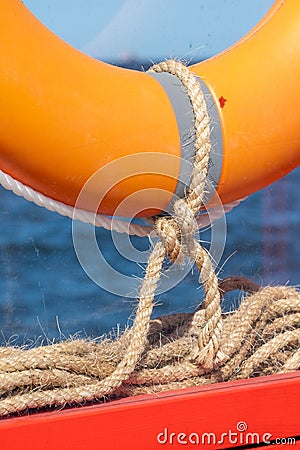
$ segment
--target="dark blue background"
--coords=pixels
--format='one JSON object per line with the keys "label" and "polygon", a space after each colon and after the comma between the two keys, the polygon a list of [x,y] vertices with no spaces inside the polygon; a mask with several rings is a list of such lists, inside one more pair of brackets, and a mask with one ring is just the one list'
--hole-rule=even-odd
{"label": "dark blue background", "polygon": [[[86,275],[77,260],[73,247],[71,231],[71,220],[34,205],[1,188],[0,193],[1,210],[0,259],[0,341],[21,344],[44,340],[51,340],[77,333],[82,336],[97,337],[119,324],[123,328],[135,305],[135,301],[111,295],[94,284]],[[300,227],[299,204],[299,168],[274,184],[251,196],[227,216],[227,240],[224,254],[219,267],[229,258],[220,272],[221,278],[231,275],[244,275],[264,284],[299,284],[300,251],[299,236]],[[198,273],[194,269],[182,283],[158,299],[160,304],[155,310],[156,315],[187,310],[200,302],[202,294],[198,287]],[[111,264],[122,269],[125,274],[143,277],[144,268],[134,263],[123,262],[114,247],[109,232],[99,228],[97,235],[103,250],[108,256]],[[134,238],[133,242],[140,250],[150,245],[147,238]],[[237,304],[240,297],[237,293],[226,300],[224,307],[228,309]],[[200,236],[204,240],[210,238],[208,231]]]}

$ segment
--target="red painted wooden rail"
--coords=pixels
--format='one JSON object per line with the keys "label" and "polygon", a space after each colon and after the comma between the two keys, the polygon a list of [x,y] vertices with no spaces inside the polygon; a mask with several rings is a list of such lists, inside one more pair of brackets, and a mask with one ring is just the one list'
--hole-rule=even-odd
{"label": "red painted wooden rail", "polygon": [[[116,450],[120,449],[143,450],[193,448],[205,448],[218,449],[234,447],[251,448],[259,439],[260,443],[272,441],[272,448],[300,448],[300,372],[287,374],[217,384],[203,387],[170,392],[157,395],[145,395],[104,404],[5,419],[0,422],[0,448],[6,450],[51,450],[55,449],[70,450]],[[287,439],[295,436],[295,444]]]}

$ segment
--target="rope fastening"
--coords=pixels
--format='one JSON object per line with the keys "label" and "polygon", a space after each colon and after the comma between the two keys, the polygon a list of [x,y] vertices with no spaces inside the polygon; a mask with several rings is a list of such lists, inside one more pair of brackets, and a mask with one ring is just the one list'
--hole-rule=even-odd
{"label": "rope fastening", "polygon": [[195,217],[202,205],[205,192],[206,179],[211,150],[210,131],[210,122],[203,93],[196,76],[184,65],[180,61],[170,60],[153,66],[150,70],[158,73],[167,72],[178,77],[185,88],[189,97],[194,112],[195,142],[194,148],[195,154],[194,167],[188,193],[186,198],[175,201],[173,209],[174,213],[172,217],[161,217],[155,220],[155,228],[157,233],[164,245],[167,255],[172,262],[176,262],[180,256],[193,258],[200,272],[200,277],[204,287],[206,295],[202,307],[205,311],[204,325],[202,313],[200,322],[196,312],[190,331],[198,336],[198,348],[194,355],[198,363],[206,368],[212,368],[214,360],[224,359],[224,355],[218,354],[222,329],[220,298],[218,283],[208,252],[195,239],[194,235],[198,228]]}
{"label": "rope fastening", "polygon": [[[139,301],[133,326],[115,340],[105,339],[98,343],[82,340],[76,340],[27,350],[10,347],[0,347],[0,417],[29,409],[78,403],[110,397],[119,397],[149,392],[157,392],[272,373],[283,373],[300,369],[300,292],[288,287],[267,287],[262,289],[250,281],[238,277],[225,280],[219,284],[208,251],[194,238],[197,227],[196,216],[202,205],[211,147],[209,120],[202,91],[197,79],[184,65],[177,61],[166,61],[151,68],[155,72],[165,71],[177,76],[186,88],[194,110],[196,139],[194,169],[186,198],[175,201],[172,215],[154,218],[154,226],[159,238],[150,255],[139,295]],[[205,298],[195,313],[184,313],[161,317],[151,320],[155,291],[160,278],[163,262],[166,256],[174,263],[186,257],[193,259],[197,265],[205,292]],[[220,298],[226,291],[240,289],[254,294],[242,301],[238,309],[232,314],[221,314]]]}

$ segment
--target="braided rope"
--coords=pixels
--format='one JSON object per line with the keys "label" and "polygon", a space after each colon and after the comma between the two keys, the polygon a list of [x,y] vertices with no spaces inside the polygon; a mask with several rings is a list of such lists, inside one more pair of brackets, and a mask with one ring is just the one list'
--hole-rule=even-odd
{"label": "braided rope", "polygon": [[[70,218],[76,220],[112,231],[120,233],[125,233],[142,237],[148,236],[153,229],[152,225],[144,225],[126,221],[115,217],[111,217],[97,213],[97,214],[77,208],[75,208],[62,202],[58,201],[44,195],[15,179],[0,169],[0,185],[6,189],[11,191],[16,195],[21,197],[35,204],[48,210]],[[209,213],[203,213],[195,218],[199,229],[209,226],[211,222],[220,218],[226,213],[230,212],[234,208],[240,204],[246,198],[242,198],[216,208],[215,206]]]}
{"label": "braided rope", "polygon": [[[157,219],[155,223],[155,229],[158,235],[164,243],[170,260],[174,263],[182,250],[182,255],[192,257],[196,262],[206,293],[206,298],[204,304],[206,312],[206,326],[199,328],[196,315],[192,326],[194,334],[198,327],[199,337],[199,353],[197,357],[199,364],[204,363],[211,367],[219,346],[219,341],[221,333],[221,315],[220,298],[217,280],[207,252],[194,240],[193,236],[198,227],[196,220],[196,216],[201,207],[205,191],[205,186],[211,149],[209,117],[206,110],[206,104],[200,84],[194,74],[179,61],[171,60],[153,66],[151,70],[155,72],[168,72],[178,77],[186,89],[193,108],[195,120],[194,124],[196,136],[195,141],[195,159],[192,177],[187,198],[176,201],[174,207],[174,219],[169,218]],[[68,205],[53,200],[24,185],[1,171],[0,176],[2,185],[25,198],[60,214],[78,219],[84,222],[93,222],[110,230],[113,225],[117,231],[136,234],[140,236],[144,234],[145,230],[143,226],[116,221],[104,216],[73,208]]]}
{"label": "braided rope", "polygon": [[[29,350],[0,347],[0,415],[7,415],[28,409],[77,403],[109,397],[135,395],[146,392],[156,392],[270,373],[286,372],[300,368],[300,293],[294,289],[286,287],[269,287],[262,289],[253,283],[239,278],[226,280],[219,285],[209,254],[195,239],[194,235],[198,227],[196,216],[202,205],[211,147],[209,121],[202,92],[195,76],[178,61],[166,61],[152,68],[155,72],[166,71],[178,77],[187,90],[194,110],[196,135],[194,169],[187,198],[175,201],[172,216],[154,218],[155,229],[160,239],[150,255],[140,293],[134,325],[115,341],[106,339],[97,344],[82,340],[61,343]],[[197,265],[205,292],[205,298],[194,314],[177,314],[150,320],[155,292],[159,281],[163,263],[166,256],[174,263],[179,262],[184,258],[192,258]],[[251,292],[252,296],[246,298],[234,314],[222,315],[220,303],[221,297],[225,292],[238,288]]]}
{"label": "braided rope", "polygon": [[[77,387],[69,388],[63,388],[59,393],[59,398],[53,396],[53,392],[45,393],[47,405],[60,401],[60,397],[69,402],[73,398],[82,401],[107,395],[119,388],[134,370],[146,346],[153,301],[164,258],[167,254],[172,262],[176,262],[179,255],[191,257],[196,261],[206,293],[204,305],[205,309],[204,324],[202,314],[196,313],[191,324],[189,337],[196,339],[196,351],[191,359],[206,368],[211,368],[218,353],[222,328],[220,298],[217,279],[208,254],[194,239],[194,235],[198,227],[195,217],[202,205],[210,152],[211,148],[210,137],[209,119],[206,109],[206,105],[200,85],[193,74],[182,64],[177,61],[169,61],[153,67],[153,71],[167,71],[177,76],[186,88],[194,110],[196,135],[195,144],[195,159],[193,172],[188,195],[184,200],[177,200],[174,205],[174,217],[158,218],[154,220],[155,228],[160,240],[155,246],[149,258],[145,277],[140,291],[139,302],[133,326],[125,338],[127,343],[126,349],[121,359],[113,372],[100,381],[89,383],[79,392]],[[23,408],[39,407],[41,404],[39,394],[34,401],[31,396],[29,401],[24,403],[23,398]],[[60,212],[68,215],[70,211],[66,205],[59,204]],[[10,398],[2,402],[6,409],[10,409]],[[51,377],[58,380],[62,373],[54,372]],[[32,200],[32,192],[29,187],[26,192],[26,196]],[[26,366],[26,377],[34,365]],[[57,202],[48,205],[53,209],[57,210]],[[41,196],[36,201],[42,204],[45,199]],[[12,371],[13,363],[10,357],[9,363]],[[82,219],[86,220],[86,215],[82,215]]]}
{"label": "braided rope", "polygon": [[54,200],[38,192],[7,174],[0,170],[0,183],[5,189],[10,190],[15,194],[24,198],[28,201],[32,202],[37,205],[45,208],[51,211],[59,213],[60,215],[68,217],[74,220],[79,220],[82,222],[92,224],[96,226],[102,227],[108,230],[113,230],[121,233],[125,233],[142,237],[148,235],[151,230],[151,226],[135,224],[100,214],[97,214],[77,208],[75,208],[62,202]]}
{"label": "braided rope", "polygon": [[210,132],[210,120],[206,108],[206,104],[200,84],[194,74],[184,65],[180,61],[171,60],[152,66],[151,71],[158,72],[167,72],[178,77],[187,91],[194,113],[195,120],[194,125],[196,134],[194,147],[195,151],[194,167],[187,197],[176,201],[174,205],[174,218],[161,218],[156,221],[156,227],[157,233],[166,246],[169,258],[174,263],[178,257],[181,249],[184,256],[190,256],[195,262],[200,272],[200,276],[206,295],[203,305],[205,309],[205,325],[203,325],[203,318],[196,313],[191,326],[191,333],[198,335],[198,347],[194,357],[200,365],[211,368],[215,359],[223,359],[224,355],[218,352],[222,330],[220,295],[218,288],[218,282],[208,253],[194,238],[194,234],[197,228],[195,217],[201,208],[203,201],[211,149]]}
{"label": "braided rope", "polygon": [[[142,328],[134,330],[142,339],[138,349],[131,343],[133,330],[127,330],[119,339],[113,341],[106,339],[96,343],[83,340],[69,341],[28,350],[9,347],[0,349],[0,415],[3,416],[29,409],[47,406],[61,406],[103,398],[103,396],[117,397],[182,388],[273,373],[285,373],[300,369],[300,293],[294,289],[289,287],[267,287],[261,289],[244,279],[237,278],[222,281],[222,292],[248,287],[255,293],[243,300],[236,313],[223,315],[223,331],[220,350],[228,355],[230,359],[221,361],[210,370],[202,368],[189,356],[194,352],[195,341],[189,333],[194,313],[176,314],[157,318],[148,322],[151,310],[153,283],[158,282],[160,266],[165,254],[163,246],[158,243],[149,268],[143,290],[143,301],[146,306],[146,312],[142,319]],[[124,373],[120,363],[132,350],[141,356],[130,358],[126,368],[127,378],[122,381]],[[204,320],[205,311],[200,309],[199,313]],[[143,328],[148,330],[146,337]]]}

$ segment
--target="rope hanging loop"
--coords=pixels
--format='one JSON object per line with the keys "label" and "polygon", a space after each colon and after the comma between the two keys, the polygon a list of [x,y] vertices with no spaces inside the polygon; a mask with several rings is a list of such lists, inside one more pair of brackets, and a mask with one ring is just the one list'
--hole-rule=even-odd
{"label": "rope hanging loop", "polygon": [[168,60],[153,66],[150,70],[157,73],[167,72],[179,78],[189,97],[194,114],[195,139],[194,150],[195,154],[193,171],[187,195],[184,199],[179,199],[174,202],[172,217],[158,217],[155,222],[155,228],[158,235],[165,246],[166,252],[172,262],[176,262],[179,257],[189,257],[195,261],[200,273],[200,277],[206,294],[202,307],[205,311],[205,325],[203,325],[203,318],[195,314],[192,326],[192,333],[198,335],[198,346],[193,358],[197,360],[198,364],[206,368],[212,368],[214,361],[223,360],[225,355],[218,353],[222,331],[222,322],[220,300],[220,294],[218,288],[218,282],[209,254],[195,238],[195,233],[198,228],[195,218],[203,204],[208,167],[212,145],[210,139],[210,122],[203,93],[197,77],[180,61]]}
{"label": "rope hanging loop", "polygon": [[[168,72],[178,77],[186,88],[194,110],[196,135],[194,169],[186,198],[175,201],[171,216],[158,216],[153,219],[154,227],[159,238],[150,255],[140,291],[138,305],[133,326],[115,340],[105,339],[98,343],[81,340],[76,340],[27,350],[10,347],[0,348],[0,415],[4,416],[22,411],[50,406],[59,406],[101,399],[107,396],[111,398],[175,389],[272,373],[283,373],[300,369],[300,292],[288,287],[267,287],[262,289],[253,283],[238,277],[225,280],[219,284],[209,253],[195,238],[197,227],[196,216],[202,206],[211,148],[209,120],[201,87],[195,75],[180,62],[171,60],[155,65],[151,70]],[[161,317],[151,320],[155,293],[161,275],[163,263],[166,256],[174,263],[190,257],[196,263],[206,295],[196,313],[184,313]],[[222,295],[231,289],[241,289],[251,293],[233,314],[222,314],[220,302]]]}

